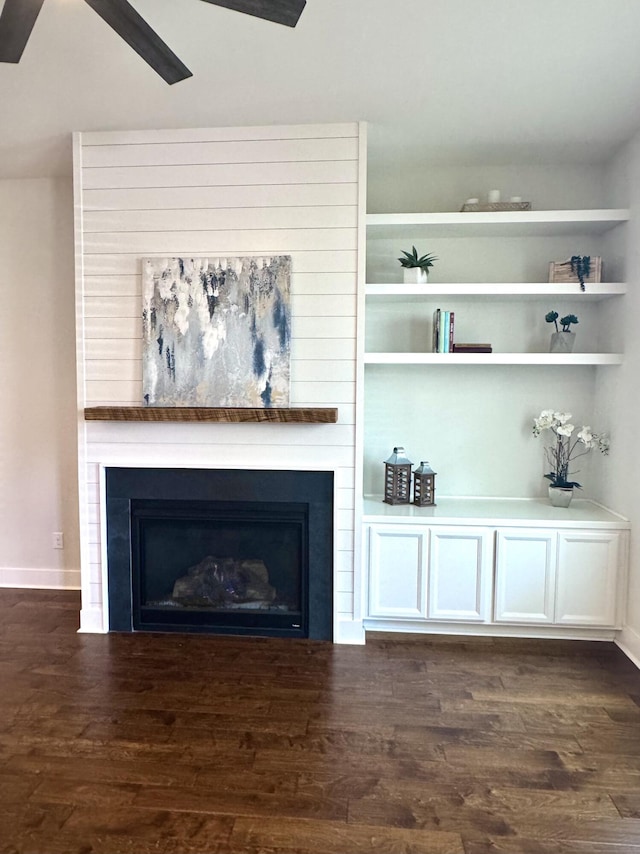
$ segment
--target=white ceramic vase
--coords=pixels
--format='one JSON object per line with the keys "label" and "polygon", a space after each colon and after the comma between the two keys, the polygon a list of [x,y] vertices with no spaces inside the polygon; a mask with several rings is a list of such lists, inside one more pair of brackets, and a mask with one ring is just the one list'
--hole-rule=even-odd
{"label": "white ceramic vase", "polygon": [[552,333],[551,337],[550,348],[550,353],[572,353],[575,341],[575,333],[561,331]]}
{"label": "white ceramic vase", "polygon": [[428,281],[428,276],[427,271],[419,267],[405,267],[403,270],[404,284],[426,284]]}
{"label": "white ceramic vase", "polygon": [[549,485],[548,489],[549,499],[552,506],[566,508],[570,505],[573,495],[573,488],[567,487],[558,487]]}

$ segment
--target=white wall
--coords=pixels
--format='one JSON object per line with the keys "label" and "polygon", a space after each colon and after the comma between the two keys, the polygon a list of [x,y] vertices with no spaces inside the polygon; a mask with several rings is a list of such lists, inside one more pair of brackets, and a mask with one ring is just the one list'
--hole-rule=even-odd
{"label": "white wall", "polygon": [[477,197],[484,203],[489,189],[499,189],[505,202],[511,196],[519,196],[532,203],[534,209],[573,209],[597,207],[602,204],[604,190],[602,170],[587,164],[528,162],[509,165],[446,165],[439,163],[402,161],[370,162],[368,180],[368,213],[458,211],[468,197]]}
{"label": "white wall", "polygon": [[[335,605],[338,640],[354,616],[354,522],[356,463],[356,369],[357,287],[364,146],[358,124],[79,134],[76,147],[76,180],[79,317],[78,321],[80,474],[82,550],[83,629],[105,630],[105,583],[100,517],[99,469],[105,465],[176,467],[334,469],[337,483]],[[141,281],[142,259],[151,256],[234,256],[288,254],[292,256],[291,306],[292,322],[291,406],[338,406],[338,423],[321,425],[263,424],[138,424],[82,421],[84,406],[108,405],[139,406],[142,402],[142,366]]]}
{"label": "white wall", "polygon": [[632,219],[626,228],[624,237],[611,246],[612,253],[626,257],[626,274],[629,285],[622,318],[614,329],[623,336],[625,357],[624,363],[612,378],[603,373],[598,377],[597,394],[601,416],[612,418],[612,445],[603,483],[603,499],[630,518],[632,526],[627,620],[620,641],[624,649],[631,654],[640,667],[640,550],[637,533],[640,522],[640,479],[638,475],[638,425],[640,421],[640,335],[638,331],[640,311],[640,132],[609,163],[606,182],[610,190],[610,205],[630,206]]}
{"label": "white wall", "polygon": [[[1,180],[0,185],[0,256],[2,263],[0,327],[3,365],[0,410],[0,584],[7,586],[74,587],[80,586],[77,505],[75,409],[75,359],[72,190],[70,180]],[[65,549],[61,551],[52,549],[52,532],[64,532]]]}

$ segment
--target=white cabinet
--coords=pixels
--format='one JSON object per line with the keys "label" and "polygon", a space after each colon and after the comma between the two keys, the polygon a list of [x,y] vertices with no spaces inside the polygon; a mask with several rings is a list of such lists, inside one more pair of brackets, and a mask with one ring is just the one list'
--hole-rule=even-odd
{"label": "white cabinet", "polygon": [[590,501],[574,501],[571,508],[559,510],[542,500],[528,502],[515,499],[439,499],[438,506],[425,511],[410,505],[394,507],[366,498],[365,507],[367,613],[364,627],[371,629],[454,632],[524,636],[610,637],[622,623],[627,572],[629,525],[627,521]]}
{"label": "white cabinet", "polygon": [[432,620],[483,621],[490,619],[491,598],[492,538],[491,532],[485,528],[468,528],[461,526],[431,527],[430,536],[428,602],[427,615]]}
{"label": "white cabinet", "polygon": [[625,548],[619,532],[572,531],[560,533],[558,537],[558,559],[555,612],[555,622],[559,624],[590,626],[612,626],[618,623],[616,612],[616,599],[617,581],[621,552]]}
{"label": "white cabinet", "polygon": [[618,576],[624,577],[623,566],[624,536],[621,532],[579,530],[565,531],[511,529],[496,532],[495,606],[494,617],[496,622],[611,627],[618,625],[617,602]]}
{"label": "white cabinet", "polygon": [[418,526],[403,529],[396,526],[369,526],[368,531],[369,597],[368,610],[369,616],[411,619],[426,618],[428,529]]}
{"label": "white cabinet", "polygon": [[496,532],[495,598],[494,618],[498,622],[523,623],[552,623],[554,619],[554,598],[556,559],[556,532],[548,530],[510,529]]}
{"label": "white cabinet", "polygon": [[368,563],[368,613],[370,617],[466,621],[483,621],[490,618],[491,600],[492,533],[484,528],[371,525],[367,527]]}

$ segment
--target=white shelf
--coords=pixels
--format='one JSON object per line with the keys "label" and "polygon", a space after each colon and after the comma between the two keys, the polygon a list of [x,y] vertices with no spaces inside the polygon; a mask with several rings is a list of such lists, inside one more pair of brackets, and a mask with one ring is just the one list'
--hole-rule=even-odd
{"label": "white shelf", "polygon": [[551,297],[573,296],[583,300],[597,301],[627,294],[627,283],[610,283],[586,284],[586,291],[582,292],[578,283],[474,283],[436,283],[424,285],[409,285],[401,283],[366,283],[365,288],[365,295],[369,298],[383,297],[388,298],[428,298],[433,299],[443,297],[477,297],[497,299],[547,299]]}
{"label": "white shelf", "polygon": [[586,234],[601,234],[630,219],[629,209],[596,209],[590,210],[512,211],[473,213],[452,212],[448,213],[420,213],[368,214],[366,218],[368,237],[412,236],[411,227],[427,230],[430,236],[485,236],[494,235],[517,236],[554,236],[579,233]]}
{"label": "white shelf", "polygon": [[541,527],[566,525],[571,527],[628,529],[631,525],[627,519],[590,500],[574,498],[569,508],[557,508],[552,506],[547,499],[458,497],[439,497],[436,493],[436,506],[419,508],[412,504],[402,505],[389,505],[383,502],[383,495],[368,495],[363,498],[363,522],[390,522],[404,524],[415,524],[420,521],[429,524],[454,524],[459,523],[485,525],[489,522],[497,526],[527,525]]}
{"label": "white shelf", "polygon": [[513,365],[569,365],[573,366],[596,365],[621,365],[623,360],[622,354],[583,353],[561,354],[537,353],[430,353],[368,352],[364,356],[364,365]]}

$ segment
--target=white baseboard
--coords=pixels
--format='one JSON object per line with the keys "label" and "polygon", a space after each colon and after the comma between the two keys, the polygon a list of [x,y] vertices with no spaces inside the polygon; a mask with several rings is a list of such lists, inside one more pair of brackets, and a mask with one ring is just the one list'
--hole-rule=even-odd
{"label": "white baseboard", "polygon": [[374,619],[369,618],[364,621],[364,628],[372,637],[375,632],[391,632],[427,635],[453,635],[477,637],[571,640],[582,640],[610,642],[615,641],[617,633],[612,629],[586,628],[567,626],[488,624],[460,623],[446,623],[431,621],[414,623],[408,620]]}
{"label": "white baseboard", "polygon": [[79,590],[81,585],[80,569],[31,568],[21,568],[0,567],[0,587]]}
{"label": "white baseboard", "polygon": [[109,628],[104,626],[103,611],[102,606],[91,606],[80,609],[80,624],[79,633],[91,633],[106,634]]}
{"label": "white baseboard", "polygon": [[335,623],[334,638],[334,643],[344,644],[365,645],[365,634],[363,625],[361,620],[342,620]]}
{"label": "white baseboard", "polygon": [[640,669],[640,634],[630,627],[625,625],[614,641],[630,660]]}

